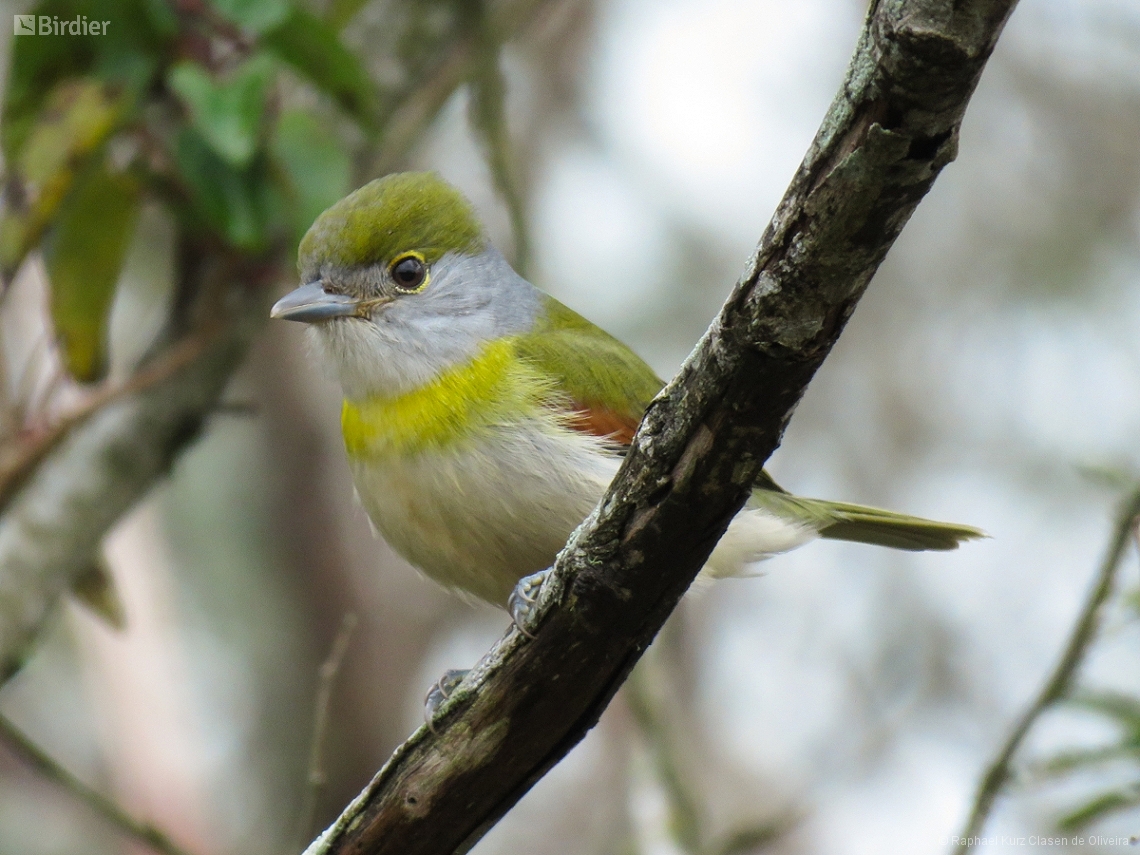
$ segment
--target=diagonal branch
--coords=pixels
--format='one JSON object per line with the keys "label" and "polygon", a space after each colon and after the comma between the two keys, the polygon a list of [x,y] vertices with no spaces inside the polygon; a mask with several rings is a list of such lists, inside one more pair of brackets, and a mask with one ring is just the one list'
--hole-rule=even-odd
{"label": "diagonal branch", "polygon": [[190,855],[187,851],[181,848],[162,832],[154,827],[131,816],[113,800],[86,784],[47,754],[4,716],[0,714],[0,737],[10,749],[41,774],[54,781],[92,809],[123,834],[163,855]]}
{"label": "diagonal branch", "polygon": [[0,515],[0,683],[16,671],[56,598],[90,562],[105,533],[148,489],[168,472],[179,454],[194,440],[214,408],[264,314],[264,289],[231,288],[226,322],[178,338],[171,346],[175,349],[202,333],[209,338],[190,362],[160,380],[109,398],[106,404],[66,431],[27,477]]}
{"label": "diagonal branch", "polygon": [[778,443],[792,410],[835,341],[878,265],[943,166],[954,158],[963,112],[1015,0],[879,0],[873,2],[842,88],[732,296],[677,376],[651,405],[622,469],[599,506],[572,537],[543,596],[544,609],[533,641],[513,631],[492,649],[445,704],[432,732],[422,727],[405,743],[332,827],[308,849],[309,855],[353,852],[437,855],[466,851],[591,728],[703,564]]}

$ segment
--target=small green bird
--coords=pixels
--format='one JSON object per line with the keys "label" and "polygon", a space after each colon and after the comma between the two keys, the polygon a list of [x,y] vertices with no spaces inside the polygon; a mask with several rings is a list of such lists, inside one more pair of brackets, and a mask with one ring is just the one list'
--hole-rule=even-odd
{"label": "small green bird", "polygon": [[[333,205],[317,219],[299,245],[302,285],[275,304],[271,317],[309,323],[313,342],[339,380],[344,396],[341,425],[357,492],[375,527],[396,551],[438,583],[493,603],[509,604],[516,620],[574,528],[590,513],[613,478],[646,407],[664,384],[630,348],[522,279],[488,242],[472,206],[460,193],[433,173],[406,173],[375,180]],[[703,571],[715,578],[740,574],[747,565],[820,537],[868,543],[909,550],[954,549],[962,541],[984,536],[980,530],[857,505],[795,497],[763,475],[746,507],[734,518]]]}

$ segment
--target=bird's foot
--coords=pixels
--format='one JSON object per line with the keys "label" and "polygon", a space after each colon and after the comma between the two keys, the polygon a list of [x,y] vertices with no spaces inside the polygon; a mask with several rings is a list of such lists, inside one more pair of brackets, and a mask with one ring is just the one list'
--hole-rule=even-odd
{"label": "bird's foot", "polygon": [[530,625],[537,614],[542,588],[552,574],[554,568],[548,568],[541,571],[521,578],[512,592],[508,599],[508,608],[514,624],[521,633],[529,638],[534,638]]}
{"label": "bird's foot", "polygon": [[439,709],[459,685],[469,672],[469,669],[448,669],[426,694],[424,705],[424,712],[425,722],[434,732],[433,723]]}

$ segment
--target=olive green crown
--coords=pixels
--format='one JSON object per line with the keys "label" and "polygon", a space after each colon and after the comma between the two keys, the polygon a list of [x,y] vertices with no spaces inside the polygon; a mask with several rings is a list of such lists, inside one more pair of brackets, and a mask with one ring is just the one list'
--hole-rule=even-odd
{"label": "olive green crown", "polygon": [[473,207],[462,194],[434,172],[392,174],[370,182],[331,206],[318,217],[299,244],[299,260],[302,270],[314,269],[325,264],[350,267],[389,262],[401,252],[414,251],[420,253],[429,265],[448,252],[476,254],[485,248],[482,228]]}

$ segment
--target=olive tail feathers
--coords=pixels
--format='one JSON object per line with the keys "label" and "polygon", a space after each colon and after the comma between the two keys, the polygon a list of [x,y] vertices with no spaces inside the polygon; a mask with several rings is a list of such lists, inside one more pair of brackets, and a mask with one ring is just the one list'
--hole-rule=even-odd
{"label": "olive tail feathers", "polygon": [[988,537],[982,530],[969,526],[931,520],[861,505],[815,500],[828,520],[818,530],[822,538],[857,542],[913,551],[956,549],[962,542]]}
{"label": "olive tail feathers", "polygon": [[750,505],[791,521],[812,527],[822,538],[858,542],[912,551],[956,549],[962,542],[988,537],[983,531],[971,526],[937,521],[862,505],[798,497],[784,491],[764,472],[761,482],[753,492]]}

